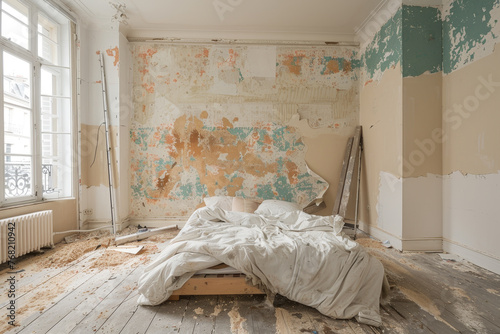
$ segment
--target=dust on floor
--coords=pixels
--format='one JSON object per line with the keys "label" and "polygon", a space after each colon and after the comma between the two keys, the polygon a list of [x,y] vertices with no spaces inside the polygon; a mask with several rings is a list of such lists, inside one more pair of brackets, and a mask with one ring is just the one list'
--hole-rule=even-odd
{"label": "dust on floor", "polygon": [[[152,236],[143,240],[127,243],[127,246],[143,246],[142,250],[136,255],[114,251],[107,248],[114,245],[114,237],[107,231],[100,231],[82,233],[67,238],[70,243],[63,241],[57,244],[51,249],[38,253],[32,253],[17,259],[15,271],[21,271],[16,273],[16,325],[38,312],[42,312],[73,288],[72,283],[79,279],[85,279],[85,275],[91,275],[97,271],[108,270],[114,272],[147,264],[151,259],[151,255],[161,252],[157,246],[173,238],[178,234],[179,230],[174,230]],[[12,274],[7,264],[3,264],[0,273],[0,281],[6,281]],[[133,225],[116,234],[122,236],[137,233],[138,229]],[[0,297],[0,305],[4,308],[10,301],[7,293],[3,293]],[[6,322],[1,322],[0,327],[0,332],[3,333],[13,328]]]}

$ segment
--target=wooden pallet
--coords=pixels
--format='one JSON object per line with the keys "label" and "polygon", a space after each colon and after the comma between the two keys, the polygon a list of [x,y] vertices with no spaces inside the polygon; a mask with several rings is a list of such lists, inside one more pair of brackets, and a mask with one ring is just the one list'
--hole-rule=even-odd
{"label": "wooden pallet", "polygon": [[177,290],[170,296],[169,300],[179,300],[179,296],[194,295],[235,295],[266,294],[256,287],[251,285],[246,282],[246,278],[244,274],[225,274],[223,275],[195,275],[184,284],[181,288]]}

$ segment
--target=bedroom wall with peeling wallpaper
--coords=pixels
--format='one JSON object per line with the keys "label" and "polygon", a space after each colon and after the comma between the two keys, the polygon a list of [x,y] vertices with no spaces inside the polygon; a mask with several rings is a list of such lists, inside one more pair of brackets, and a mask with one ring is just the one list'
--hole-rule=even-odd
{"label": "bedroom wall with peeling wallpaper", "polygon": [[134,78],[133,92],[134,110],[130,134],[131,146],[131,216],[149,218],[171,216],[187,216],[200,205],[204,196],[225,195],[264,199],[279,199],[307,204],[324,191],[326,182],[307,169],[306,160],[313,171],[330,183],[326,198],[328,206],[324,213],[331,213],[346,141],[358,122],[358,75],[359,63],[355,48],[337,47],[233,46],[141,44],[133,46]]}
{"label": "bedroom wall with peeling wallpaper", "polygon": [[500,75],[498,42],[500,34],[500,0],[476,2],[453,0],[440,7],[404,5],[361,47],[362,75],[363,85],[360,90],[360,123],[364,126],[365,144],[365,171],[363,176],[362,227],[380,238],[390,239],[397,248],[408,250],[443,250],[458,254],[473,262],[496,272],[500,271],[500,249],[495,239],[500,227],[499,190],[500,132],[496,130],[500,115]]}

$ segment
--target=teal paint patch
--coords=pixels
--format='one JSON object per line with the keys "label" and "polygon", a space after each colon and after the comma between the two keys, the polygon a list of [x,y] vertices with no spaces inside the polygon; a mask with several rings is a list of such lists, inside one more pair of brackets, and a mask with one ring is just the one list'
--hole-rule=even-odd
{"label": "teal paint patch", "polygon": [[140,198],[144,196],[143,192],[142,187],[141,185],[131,185],[132,195],[133,197],[137,199]]}
{"label": "teal paint patch", "polygon": [[373,79],[376,73],[379,72],[383,73],[388,69],[395,66],[402,61],[402,9],[400,8],[391,19],[388,20],[375,35],[372,41],[367,45],[366,49],[361,58],[361,60],[366,72],[368,80]]}
{"label": "teal paint patch", "polygon": [[259,198],[266,199],[272,199],[276,196],[274,196],[273,188],[271,184],[267,184],[265,185],[258,185],[257,188],[257,195]]}
{"label": "teal paint patch", "polygon": [[439,8],[429,7],[411,6],[403,5],[403,30],[402,37],[403,59],[403,77],[415,77],[427,72],[432,73],[436,73],[442,71],[442,25],[441,14]]}
{"label": "teal paint patch", "polygon": [[239,140],[245,140],[251,135],[254,130],[253,128],[236,127],[234,128],[229,128],[228,131],[231,134],[237,137],[238,137]]}
{"label": "teal paint patch", "polygon": [[[444,72],[448,74],[455,70],[460,66],[474,61],[476,55],[474,51],[478,46],[480,47],[487,43],[496,43],[500,37],[492,32],[493,28],[497,25],[500,18],[492,18],[491,13],[493,9],[500,7],[500,0],[483,0],[479,1],[463,0],[453,0],[450,5],[450,9],[444,20],[443,27],[444,36],[443,45],[443,49],[444,59],[443,64]],[[492,39],[487,42],[487,38]]]}
{"label": "teal paint patch", "polygon": [[285,201],[293,202],[294,196],[294,190],[291,185],[288,181],[286,177],[287,176],[279,176],[275,182],[274,185],[275,188],[277,193],[277,199]]}
{"label": "teal paint patch", "polygon": [[135,144],[137,144],[142,151],[147,151],[147,150],[149,146],[148,142],[151,135],[154,131],[154,129],[152,128],[140,128],[135,131],[130,131],[130,135]]}
{"label": "teal paint patch", "polygon": [[189,183],[187,184],[181,185],[177,194],[176,195],[181,199],[187,199],[192,198],[193,192],[193,185]]}
{"label": "teal paint patch", "polygon": [[[156,166],[155,171],[158,173],[165,171],[171,168],[171,167],[175,162],[175,160],[169,157],[169,158],[165,160],[166,159],[160,158],[160,159],[155,161]],[[141,173],[143,170],[142,168]],[[142,163],[142,162],[143,161],[139,162]]]}

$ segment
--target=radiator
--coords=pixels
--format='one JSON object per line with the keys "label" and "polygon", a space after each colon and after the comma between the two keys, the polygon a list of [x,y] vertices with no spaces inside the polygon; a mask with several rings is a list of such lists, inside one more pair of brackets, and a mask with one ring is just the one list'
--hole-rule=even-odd
{"label": "radiator", "polygon": [[[15,256],[18,257],[34,251],[39,250],[43,247],[49,246],[53,246],[53,225],[52,210],[47,210],[0,220],[0,264],[9,261],[9,246],[15,245]],[[13,228],[15,233],[9,235]]]}

